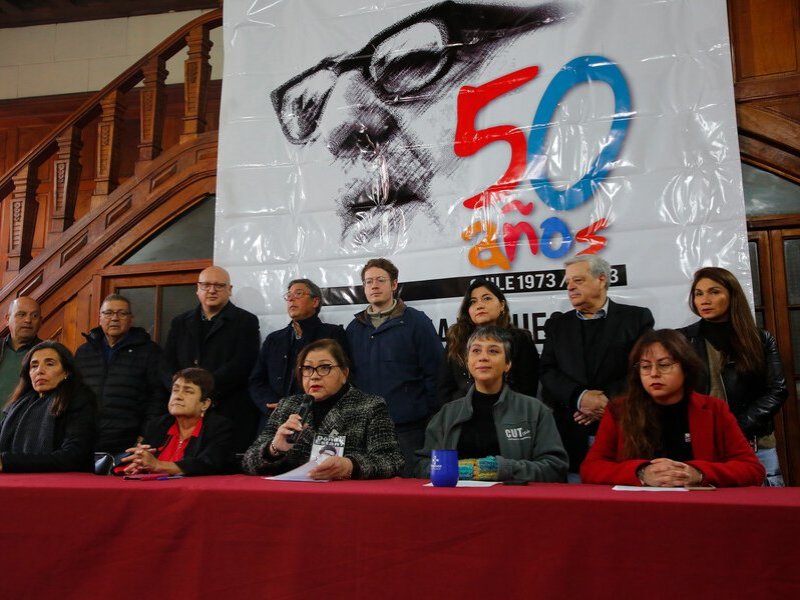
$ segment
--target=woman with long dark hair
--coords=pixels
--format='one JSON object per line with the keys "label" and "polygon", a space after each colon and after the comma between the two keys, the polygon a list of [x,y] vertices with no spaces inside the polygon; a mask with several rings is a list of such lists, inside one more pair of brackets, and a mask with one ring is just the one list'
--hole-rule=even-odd
{"label": "woman with long dark hair", "polygon": [[665,329],[644,333],[630,353],[628,383],[625,396],[613,399],[603,417],[595,441],[581,467],[580,473],[583,483],[638,485],[658,487],[729,486],[761,485],[765,472],[739,428],[733,415],[722,400],[695,392],[693,383],[702,371],[702,364],[684,337],[676,331]]}
{"label": "woman with long dark hair", "polygon": [[529,331],[516,327],[511,321],[509,307],[503,292],[491,281],[478,278],[469,285],[461,303],[456,323],[449,328],[446,335],[445,359],[441,364],[437,388],[437,395],[440,404],[465,397],[473,382],[466,363],[467,340],[478,327],[494,325],[507,332],[511,341],[511,369],[506,377],[506,382],[512,390],[528,396],[536,396],[538,385],[539,355]]}
{"label": "woman with long dark hair", "polygon": [[695,272],[689,297],[689,308],[702,319],[681,330],[705,364],[705,372],[698,385],[697,390],[722,399],[727,402],[745,436],[754,448],[767,473],[765,484],[779,487],[784,485],[777,456],[773,419],[787,397],[787,389],[775,338],[768,332],[757,327],[742,287],[732,273],[720,267],[705,267]]}
{"label": "woman with long dark hair", "polygon": [[83,384],[70,351],[59,342],[45,341],[33,347],[23,359],[19,382],[4,409],[5,417],[0,428],[0,472],[44,472],[89,471],[93,469],[92,455],[95,415],[95,399],[90,389]]}

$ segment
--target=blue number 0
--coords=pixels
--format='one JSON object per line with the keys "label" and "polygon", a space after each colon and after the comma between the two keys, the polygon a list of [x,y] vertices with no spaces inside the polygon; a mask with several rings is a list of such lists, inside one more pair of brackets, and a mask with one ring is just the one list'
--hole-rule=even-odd
{"label": "blue number 0", "polygon": [[[622,72],[615,63],[602,56],[581,56],[570,61],[557,73],[548,86],[536,111],[528,141],[528,159],[532,186],[545,204],[556,210],[569,210],[578,207],[593,196],[595,188],[605,180],[611,170],[611,166],[618,156],[632,116],[630,91]],[[607,83],[614,92],[614,116],[608,137],[602,145],[602,149],[582,178],[568,189],[562,190],[554,188],[547,174],[547,159],[544,148],[553,117],[560,101],[574,87],[594,80]]]}

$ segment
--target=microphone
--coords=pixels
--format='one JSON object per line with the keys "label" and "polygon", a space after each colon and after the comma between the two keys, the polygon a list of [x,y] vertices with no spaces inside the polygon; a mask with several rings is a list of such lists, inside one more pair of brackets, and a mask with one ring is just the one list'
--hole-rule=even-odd
{"label": "microphone", "polygon": [[[305,424],[313,402],[314,401],[314,397],[310,395],[304,395],[301,405],[298,411],[301,421],[301,426]],[[295,444],[301,432],[299,431],[295,431],[286,438],[287,443]]]}

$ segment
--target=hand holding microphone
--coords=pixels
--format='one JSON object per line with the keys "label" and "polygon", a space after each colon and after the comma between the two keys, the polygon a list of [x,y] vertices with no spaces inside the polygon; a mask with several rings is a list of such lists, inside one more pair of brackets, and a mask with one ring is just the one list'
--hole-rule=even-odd
{"label": "hand holding microphone", "polygon": [[297,413],[291,415],[277,430],[271,445],[276,452],[280,453],[284,453],[289,451],[300,435],[306,424],[307,418],[314,400],[313,396],[307,395],[303,399],[300,407]]}

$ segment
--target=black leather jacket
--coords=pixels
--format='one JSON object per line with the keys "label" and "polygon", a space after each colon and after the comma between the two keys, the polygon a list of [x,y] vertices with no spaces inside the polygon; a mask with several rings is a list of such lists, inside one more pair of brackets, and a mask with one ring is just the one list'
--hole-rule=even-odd
{"label": "black leather jacket", "polygon": [[[726,393],[729,406],[747,439],[769,435],[774,430],[773,419],[787,397],[787,389],[780,356],[775,338],[768,331],[760,330],[765,360],[765,373],[763,377],[745,377],[737,373],[733,361],[728,361],[721,373],[722,383]],[[710,377],[705,339],[700,332],[700,321],[678,330],[686,336],[706,365],[706,373],[695,391],[706,394],[710,388]]]}

